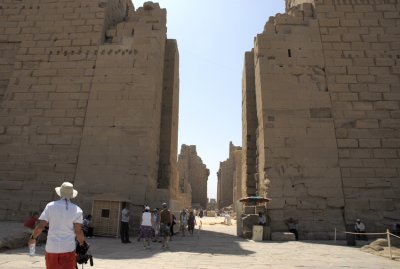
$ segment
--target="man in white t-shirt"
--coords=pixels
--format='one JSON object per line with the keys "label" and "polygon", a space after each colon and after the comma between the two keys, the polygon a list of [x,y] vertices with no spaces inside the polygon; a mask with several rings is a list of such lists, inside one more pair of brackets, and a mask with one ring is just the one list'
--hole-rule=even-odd
{"label": "man in white t-shirt", "polygon": [[[357,219],[355,224],[354,227],[354,231],[357,233],[366,233],[366,228],[364,223],[359,219]],[[362,234],[357,234],[356,237],[357,239],[364,240],[368,240],[366,235]]]}
{"label": "man in white t-shirt", "polygon": [[124,243],[131,243],[130,239],[129,238],[129,220],[130,218],[129,207],[128,203],[126,203],[121,213],[121,232],[120,230],[121,236],[121,242]]}
{"label": "man in white t-shirt", "polygon": [[85,244],[84,235],[81,227],[83,220],[83,213],[81,208],[71,202],[70,199],[75,198],[78,193],[70,182],[64,182],[61,186],[55,188],[56,193],[60,196],[60,200],[54,201],[47,204],[44,210],[39,218],[39,222],[37,226],[34,230],[29,240],[28,244],[35,244],[37,238],[45,227],[49,225],[48,235],[45,250],[46,268],[49,269],[63,268],[68,269],[74,269],[76,265],[76,257],[75,250],[76,248],[75,237],[81,246]]}

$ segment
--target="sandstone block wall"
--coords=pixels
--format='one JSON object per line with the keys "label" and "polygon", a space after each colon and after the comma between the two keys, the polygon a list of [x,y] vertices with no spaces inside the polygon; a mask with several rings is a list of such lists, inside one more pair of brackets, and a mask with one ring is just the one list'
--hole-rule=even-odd
{"label": "sandstone block wall", "polygon": [[4,95],[10,79],[14,68],[15,57],[16,55],[18,43],[12,42],[1,42],[0,45],[0,97],[1,99]]}
{"label": "sandstone block wall", "polygon": [[343,184],[345,204],[345,217],[348,222],[360,216],[373,229],[382,231],[393,222],[400,220],[400,81],[399,77],[400,31],[398,26],[400,22],[400,1],[316,1],[316,15],[319,22],[326,66],[327,85],[331,97],[339,162]]}
{"label": "sandstone block wall", "polygon": [[257,120],[256,97],[255,90],[254,57],[254,50],[245,53],[242,87],[243,90],[242,95],[242,103],[246,105],[242,105],[242,148],[243,146],[242,155],[242,160],[244,169],[242,169],[242,181],[244,185],[243,196],[248,195],[256,195],[257,191],[257,131],[256,133],[257,125]]}
{"label": "sandstone block wall", "polygon": [[199,206],[204,209],[206,209],[208,204],[207,189],[207,183],[209,175],[209,170],[197,154],[196,147],[195,145],[184,145],[183,143],[178,159],[179,183],[179,192],[184,193],[191,192],[191,205],[195,206],[195,207]]}
{"label": "sandstone block wall", "polygon": [[235,169],[233,175],[233,204],[235,208],[235,206],[237,201],[241,198],[245,196],[246,196],[245,191],[245,183],[246,183],[242,178],[242,153],[241,149],[237,150],[236,150],[232,153],[234,164]]}
{"label": "sandstone block wall", "polygon": [[217,173],[218,180],[217,187],[217,205],[219,209],[232,205],[235,206],[235,201],[243,194],[244,190],[245,183],[242,179],[242,172],[241,167],[242,159],[241,146],[234,146],[232,142],[230,142],[229,147],[229,155],[228,159],[220,163],[220,167]]}
{"label": "sandstone block wall", "polygon": [[[55,198],[54,188],[66,180],[73,181],[80,193],[78,201],[86,212],[90,212],[91,198],[100,194],[115,194],[130,200],[135,204],[156,203],[169,200],[175,174],[173,161],[177,156],[166,156],[177,152],[172,149],[177,138],[178,64],[176,41],[166,40],[166,11],[155,4],[149,3],[135,11],[130,0],[84,0],[57,0],[53,1],[37,0],[28,1],[2,0],[0,5],[0,96],[4,95],[0,100],[0,186],[1,198],[0,219],[22,219],[31,211],[41,210],[46,203]],[[167,176],[159,177],[159,166],[169,166]],[[165,90],[175,96],[168,100],[164,95]],[[170,113],[170,118],[161,118],[162,112]],[[159,137],[169,136],[164,140]]]}
{"label": "sandstone block wall", "polygon": [[176,40],[167,40],[165,52],[164,75],[162,102],[161,121],[160,148],[160,157],[158,181],[158,188],[171,188],[171,191],[177,191],[178,189],[177,161],[178,135],[179,95],[179,54]]}
{"label": "sandstone block wall", "polygon": [[207,210],[210,211],[216,211],[218,209],[217,206],[217,200],[215,199],[209,199],[208,201]]}
{"label": "sandstone block wall", "polygon": [[[254,69],[255,78],[257,117],[257,167],[258,171],[257,190],[258,194],[266,194],[273,200],[267,205],[273,230],[285,230],[284,220],[290,217],[299,218],[299,228],[302,238],[330,238],[334,228],[343,229],[345,224],[351,224],[358,218],[362,218],[369,230],[381,230],[399,219],[399,147],[400,129],[398,125],[399,101],[399,77],[396,70],[399,38],[396,34],[399,20],[399,3],[395,1],[341,1],[322,0],[318,1],[287,1],[287,12],[270,18],[266,25],[263,33],[256,37],[254,52],[254,66],[248,65],[249,59],[245,62],[246,75]],[[243,163],[243,173],[255,168]],[[252,132],[247,121],[244,125],[244,132]],[[248,113],[253,108],[249,106],[242,109]],[[250,88],[251,82],[244,86]],[[247,151],[243,156],[252,154]]]}

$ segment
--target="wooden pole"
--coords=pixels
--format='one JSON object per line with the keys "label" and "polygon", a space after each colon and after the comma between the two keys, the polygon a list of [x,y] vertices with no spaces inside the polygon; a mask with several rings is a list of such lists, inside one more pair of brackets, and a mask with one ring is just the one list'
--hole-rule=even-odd
{"label": "wooden pole", "polygon": [[387,234],[387,238],[389,250],[389,255],[390,259],[392,259],[391,246],[390,235],[389,230],[388,228],[386,232]]}

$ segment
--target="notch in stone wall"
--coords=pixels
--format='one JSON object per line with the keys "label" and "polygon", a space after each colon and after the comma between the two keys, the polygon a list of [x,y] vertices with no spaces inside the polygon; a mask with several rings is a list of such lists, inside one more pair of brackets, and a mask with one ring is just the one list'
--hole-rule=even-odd
{"label": "notch in stone wall", "polygon": [[310,111],[310,117],[313,118],[332,118],[332,113],[330,108],[311,108]]}

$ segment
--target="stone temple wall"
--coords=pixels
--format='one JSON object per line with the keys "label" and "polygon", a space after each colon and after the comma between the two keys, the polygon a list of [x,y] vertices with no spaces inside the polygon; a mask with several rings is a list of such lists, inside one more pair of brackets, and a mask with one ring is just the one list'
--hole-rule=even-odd
{"label": "stone temple wall", "polygon": [[256,130],[258,125],[257,118],[256,98],[255,89],[254,51],[245,53],[244,64],[242,87],[242,97],[243,101],[242,112],[242,121],[243,125],[242,132],[242,162],[245,169],[241,169],[242,173],[242,184],[244,185],[243,196],[247,195],[252,196],[256,195],[257,191],[257,186],[256,182],[257,174],[257,141]]}
{"label": "stone temple wall", "polygon": [[220,163],[220,167],[217,173],[218,178],[217,191],[217,205],[219,209],[233,205],[235,207],[235,201],[240,198],[244,192],[244,182],[245,181],[241,180],[242,174],[242,155],[240,146],[236,146],[230,141],[229,148],[229,155],[228,159]]}
{"label": "stone temple wall", "polygon": [[187,193],[191,194],[191,200],[188,206],[200,207],[206,209],[208,204],[207,189],[207,183],[209,175],[209,170],[197,154],[196,145],[184,145],[183,143],[178,159],[179,183],[179,189],[180,193]]}
{"label": "stone temple wall", "polygon": [[16,54],[19,43],[15,42],[0,42],[0,99],[4,96],[5,92],[14,69],[14,65],[15,59]]}
{"label": "stone temple wall", "polygon": [[396,0],[345,1],[338,0],[334,1],[316,1],[316,16],[319,22],[325,62],[327,84],[331,99],[339,161],[343,185],[346,223],[360,217],[365,221],[370,229],[382,231],[394,222],[400,220],[400,63],[400,2]]}
{"label": "stone temple wall", "polygon": [[[77,200],[86,212],[90,212],[92,197],[105,194],[116,195],[137,205],[149,203],[153,206],[160,206],[161,202],[173,199],[170,186],[176,185],[176,150],[177,130],[178,82],[178,58],[176,42],[166,38],[166,10],[150,2],[135,11],[130,0],[81,0],[33,0],[29,1],[1,0],[0,8],[0,95],[4,95],[0,100],[0,219],[22,219],[31,211],[42,210],[45,204],[56,197],[53,189],[65,180],[72,181],[80,193]],[[167,171],[159,177],[159,166],[168,167]],[[166,90],[174,96],[163,101]],[[163,112],[170,116],[161,116]]]}
{"label": "stone temple wall", "polygon": [[[345,224],[353,224],[356,218],[362,218],[370,231],[382,231],[399,219],[400,206],[400,160],[399,79],[398,70],[399,38],[397,25],[400,21],[398,0],[348,1],[321,0],[317,1],[287,1],[287,12],[270,18],[265,27],[264,32],[256,37],[254,51],[254,65],[249,65],[250,60],[246,58],[245,73],[255,72],[255,82],[257,117],[256,122],[244,123],[244,131],[257,137],[257,155],[256,168],[258,172],[256,182],[258,194],[272,198],[268,209],[272,231],[287,230],[283,220],[292,217],[299,220],[300,237],[305,239],[326,238],[332,237],[334,229],[343,230]],[[243,163],[243,174],[255,168]],[[253,107],[244,107],[243,111],[251,111]],[[253,127],[249,128],[251,124],[257,125],[255,133]]]}
{"label": "stone temple wall", "polygon": [[167,40],[166,44],[164,70],[164,76],[162,101],[160,145],[160,157],[158,181],[158,188],[171,188],[171,191],[176,191],[178,188],[178,180],[171,180],[177,178],[177,171],[178,127],[179,101],[179,53],[177,49],[177,44],[176,40]]}
{"label": "stone temple wall", "polygon": [[242,178],[242,151],[243,150],[240,149],[233,151],[232,155],[234,163],[234,167],[235,167],[233,175],[233,209],[236,209],[237,204],[239,199],[246,196],[245,187],[245,182]]}

